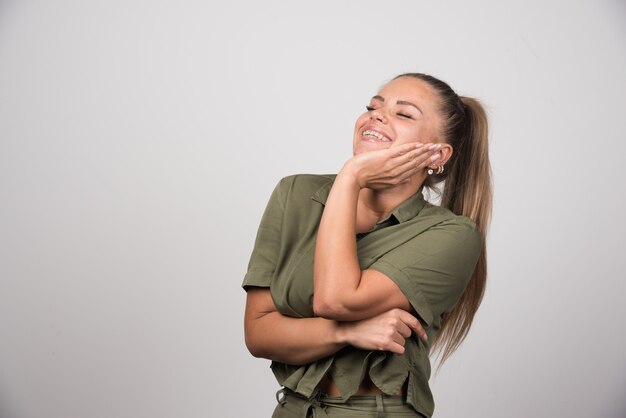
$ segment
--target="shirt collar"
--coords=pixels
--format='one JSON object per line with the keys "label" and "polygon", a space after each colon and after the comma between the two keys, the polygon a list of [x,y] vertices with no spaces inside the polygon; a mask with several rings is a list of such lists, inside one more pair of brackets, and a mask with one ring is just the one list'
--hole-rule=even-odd
{"label": "shirt collar", "polygon": [[397,219],[399,223],[405,222],[417,216],[419,212],[423,209],[426,204],[422,191],[423,191],[423,187],[420,187],[418,191],[413,195],[406,200],[393,210],[391,215]]}
{"label": "shirt collar", "polygon": [[[403,202],[391,212],[390,219],[392,216],[400,223],[405,222],[415,217],[422,209],[426,204],[422,191],[424,187],[420,187],[420,189],[413,195]],[[311,199],[325,206],[325,204],[331,189],[334,181],[334,175],[329,181],[317,190],[311,197]]]}

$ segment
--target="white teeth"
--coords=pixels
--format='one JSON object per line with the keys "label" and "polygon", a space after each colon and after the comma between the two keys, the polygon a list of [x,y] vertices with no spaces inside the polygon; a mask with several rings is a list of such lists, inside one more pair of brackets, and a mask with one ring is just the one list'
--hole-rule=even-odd
{"label": "white teeth", "polygon": [[388,142],[389,140],[381,134],[377,132],[371,130],[367,130],[363,132],[363,135],[366,136],[373,137],[381,141],[383,141]]}

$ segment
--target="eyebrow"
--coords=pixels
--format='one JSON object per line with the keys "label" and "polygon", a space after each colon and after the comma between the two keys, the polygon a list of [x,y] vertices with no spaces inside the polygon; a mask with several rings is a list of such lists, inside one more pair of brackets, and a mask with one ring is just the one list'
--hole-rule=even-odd
{"label": "eyebrow", "polygon": [[[398,100],[396,103],[400,105],[408,105],[416,108],[419,112],[423,114],[423,111],[415,104],[411,102],[402,100]],[[382,102],[385,102],[385,98],[379,95],[376,95],[371,98]]]}

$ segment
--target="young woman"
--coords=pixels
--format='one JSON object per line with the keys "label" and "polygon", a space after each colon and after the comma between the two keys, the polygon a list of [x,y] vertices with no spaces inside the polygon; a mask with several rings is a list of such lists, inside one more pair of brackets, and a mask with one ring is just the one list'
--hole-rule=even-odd
{"label": "young woman", "polygon": [[[281,388],[274,417],[340,416],[379,417],[430,417],[435,407],[429,387],[431,346],[440,350],[444,362],[466,337],[484,291],[486,276],[485,236],[491,209],[491,187],[486,113],[476,100],[458,96],[446,83],[426,74],[412,73],[395,77],[371,99],[366,112],[357,119],[353,139],[354,156],[348,160],[337,175],[295,175],[280,180],[264,213],[243,286],[247,293],[245,320],[246,343],[252,355],[272,360],[272,369]],[[422,190],[445,180],[440,207],[424,201]]]}

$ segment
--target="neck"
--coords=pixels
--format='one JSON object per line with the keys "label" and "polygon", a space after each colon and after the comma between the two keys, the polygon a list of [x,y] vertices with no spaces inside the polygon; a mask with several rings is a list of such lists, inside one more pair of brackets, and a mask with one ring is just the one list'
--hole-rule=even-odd
{"label": "neck", "polygon": [[423,183],[424,179],[411,179],[411,181],[393,187],[381,189],[371,189],[367,188],[361,189],[358,199],[359,217],[364,223],[373,225],[387,218],[394,209],[407,199],[416,193]]}

